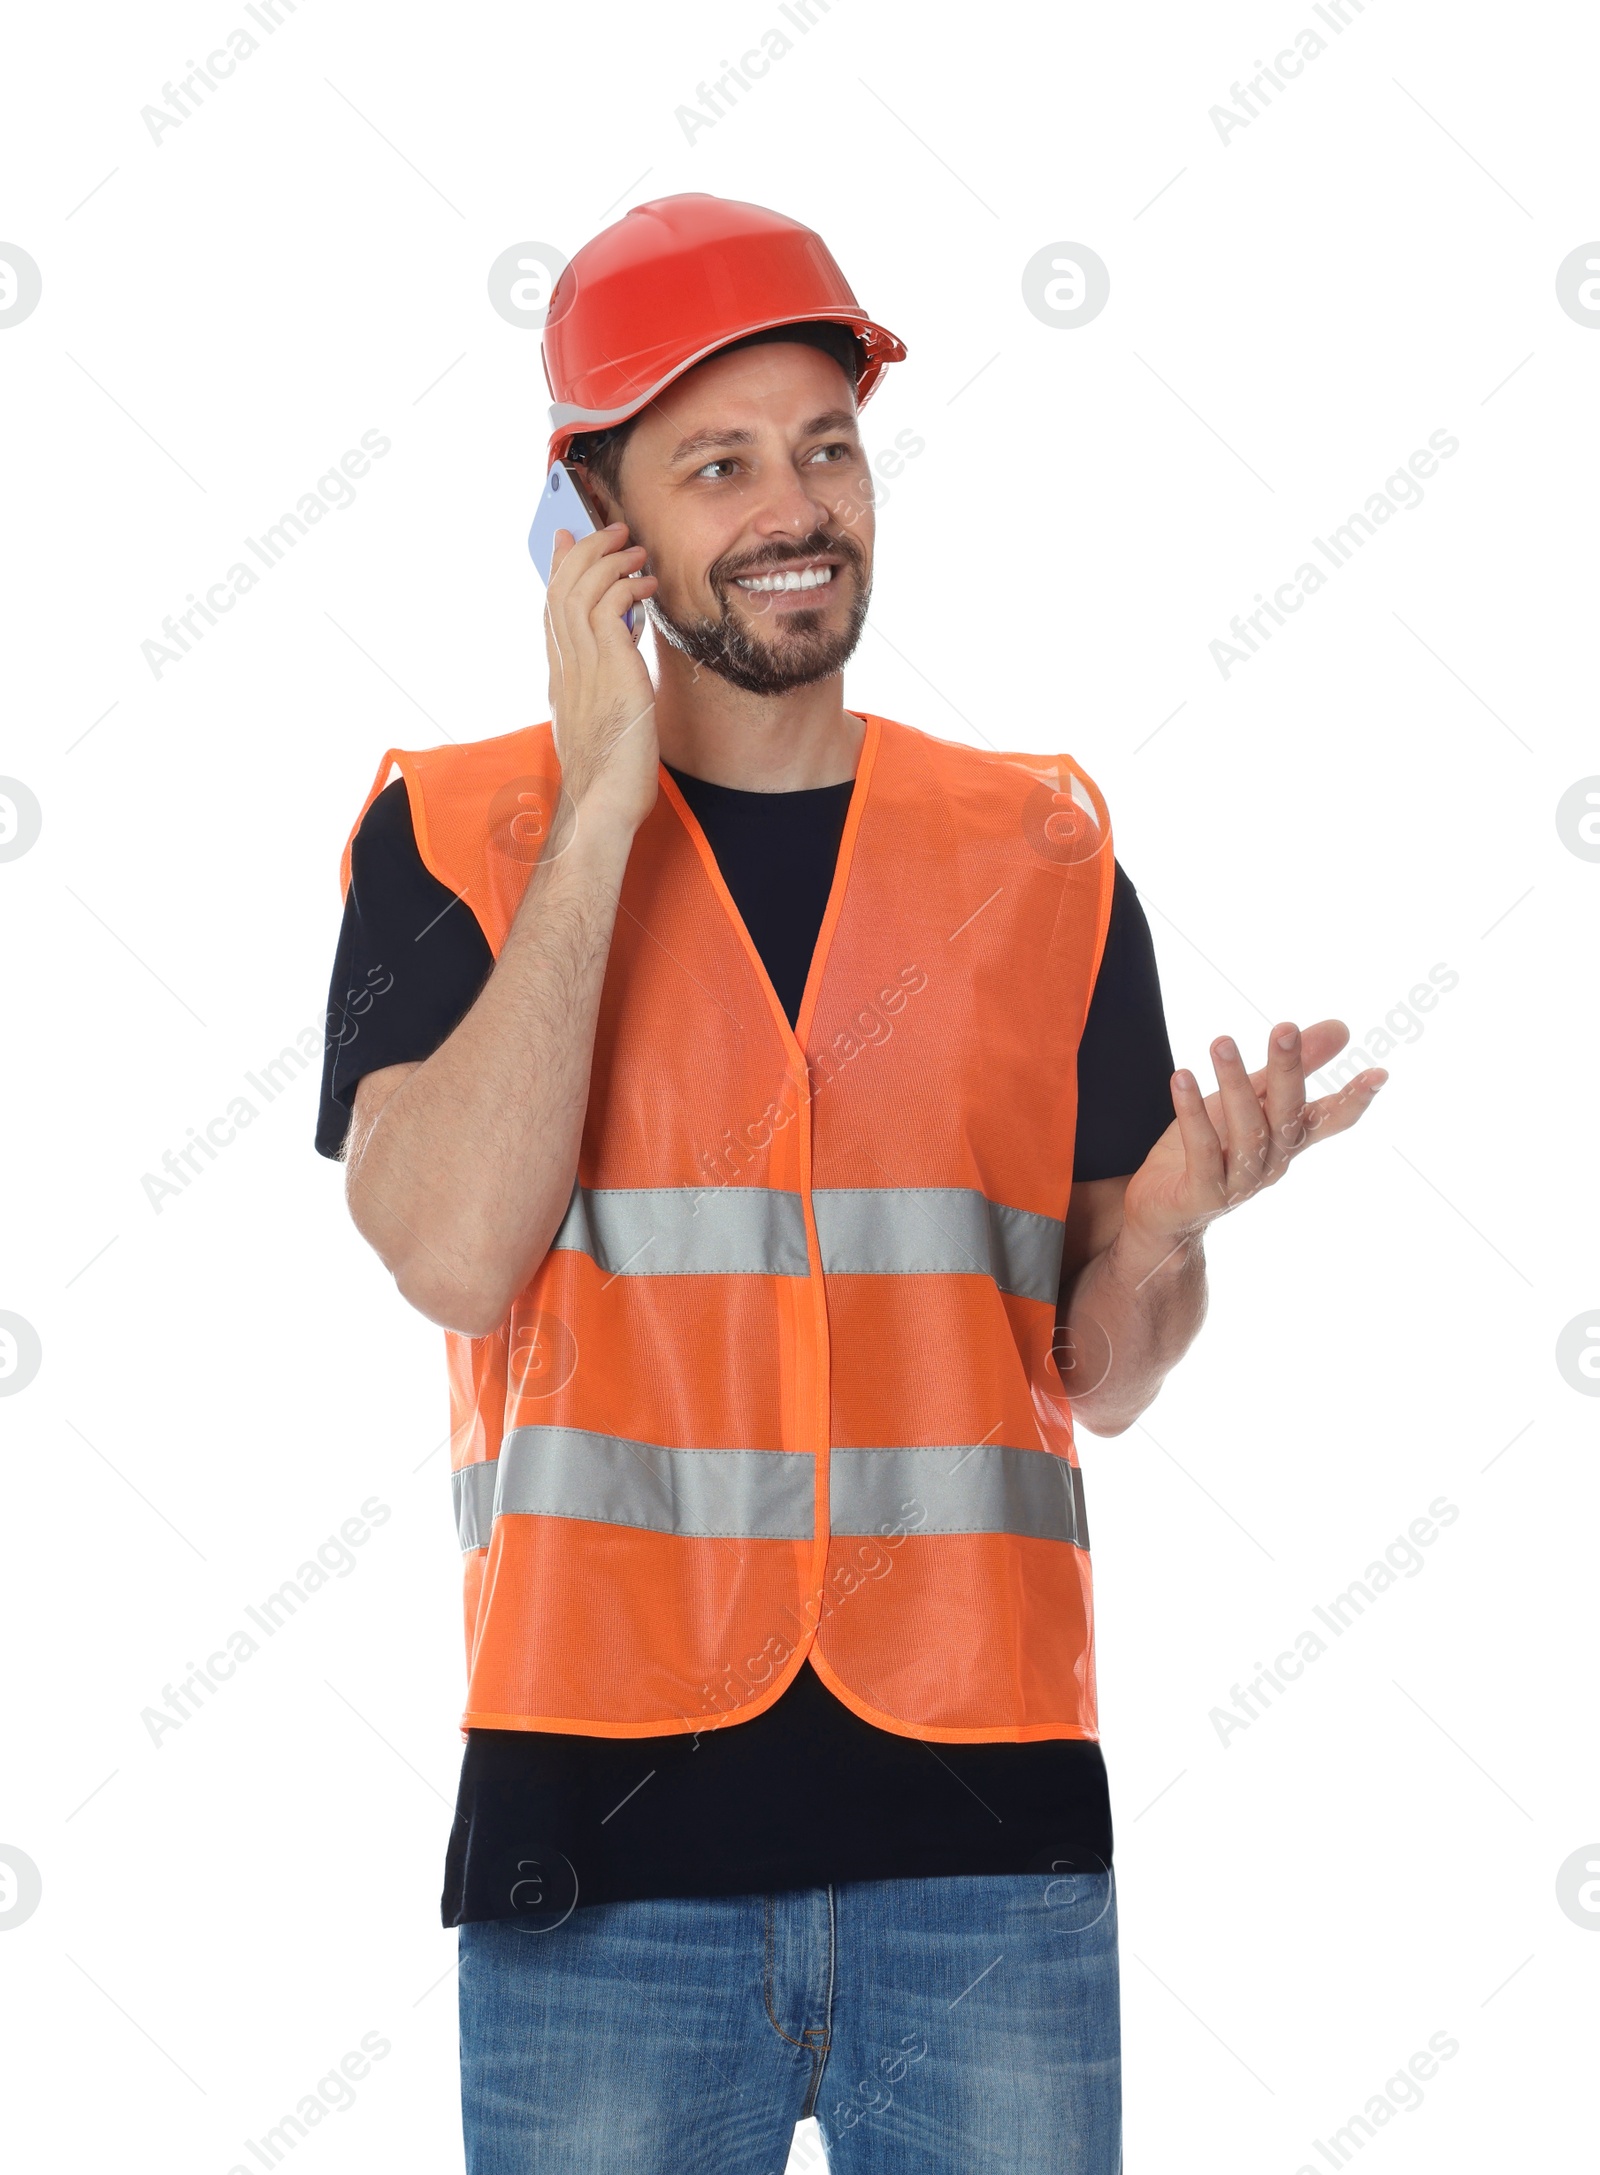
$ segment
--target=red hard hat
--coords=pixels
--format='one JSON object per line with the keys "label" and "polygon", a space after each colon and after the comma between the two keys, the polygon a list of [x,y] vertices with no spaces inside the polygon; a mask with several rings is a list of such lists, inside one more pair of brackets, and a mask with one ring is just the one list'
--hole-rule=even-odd
{"label": "red hard hat", "polygon": [[865,402],[886,364],[906,357],[903,343],[864,314],[827,246],[813,230],[762,206],[687,192],[636,206],[580,249],[556,282],[543,334],[543,365],[552,396],[550,463],[562,457],[573,437],[626,421],[686,371],[732,340],[783,324],[820,321],[841,324],[855,335],[865,353],[856,389],[858,402]]}

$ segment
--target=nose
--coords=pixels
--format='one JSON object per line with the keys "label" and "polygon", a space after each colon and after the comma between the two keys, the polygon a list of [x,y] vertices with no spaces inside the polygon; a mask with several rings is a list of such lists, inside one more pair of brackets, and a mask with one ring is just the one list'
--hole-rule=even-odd
{"label": "nose", "polygon": [[789,463],[767,470],[768,487],[752,516],[752,524],[763,537],[804,537],[831,525],[832,503],[820,494],[807,474]]}

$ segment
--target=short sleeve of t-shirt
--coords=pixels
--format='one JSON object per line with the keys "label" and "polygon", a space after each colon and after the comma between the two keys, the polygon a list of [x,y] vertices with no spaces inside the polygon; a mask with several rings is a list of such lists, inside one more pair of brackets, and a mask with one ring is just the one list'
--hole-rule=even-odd
{"label": "short sleeve of t-shirt", "polygon": [[399,1063],[425,1061],[452,1032],[478,995],[494,963],[489,945],[470,909],[426,868],[417,849],[405,783],[398,778],[381,791],[367,810],[351,844],[351,874],[332,972],[316,1148],[327,1157],[341,1156],[357,1085],[365,1074]]}

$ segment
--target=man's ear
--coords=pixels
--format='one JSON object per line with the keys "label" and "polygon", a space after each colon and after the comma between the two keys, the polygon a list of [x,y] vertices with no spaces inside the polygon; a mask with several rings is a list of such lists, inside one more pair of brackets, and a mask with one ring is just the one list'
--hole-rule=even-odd
{"label": "man's ear", "polygon": [[581,476],[584,494],[600,526],[623,518],[619,503],[594,472],[586,466],[578,466],[576,472]]}

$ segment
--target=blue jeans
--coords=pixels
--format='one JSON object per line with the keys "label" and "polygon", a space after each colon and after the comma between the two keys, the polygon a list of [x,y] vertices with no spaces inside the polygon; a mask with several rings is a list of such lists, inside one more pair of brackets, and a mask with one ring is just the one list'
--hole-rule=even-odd
{"label": "blue jeans", "polygon": [[856,1881],[764,1895],[631,1901],[582,1906],[559,1918],[502,1918],[458,1928],[463,2121],[468,2175],[783,2175],[796,2120],[815,2114],[833,2175],[1117,2175],[1120,2168],[1120,2041],[1114,1876],[1109,1872]]}

